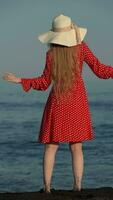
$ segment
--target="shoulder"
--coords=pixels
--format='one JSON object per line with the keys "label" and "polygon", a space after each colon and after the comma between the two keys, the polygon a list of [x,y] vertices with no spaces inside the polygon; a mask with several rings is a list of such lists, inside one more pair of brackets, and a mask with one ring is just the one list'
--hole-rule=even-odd
{"label": "shoulder", "polygon": [[52,50],[50,48],[48,51],[47,49],[46,55],[46,59],[51,61],[52,59]]}
{"label": "shoulder", "polygon": [[52,64],[52,53],[50,49],[46,51],[46,65],[49,66]]}
{"label": "shoulder", "polygon": [[83,40],[81,44],[82,44],[82,48],[84,52],[88,52],[93,50],[92,49],[88,43],[89,42],[87,42]]}
{"label": "shoulder", "polygon": [[88,47],[88,43],[87,42],[83,40],[81,43],[82,46],[84,47]]}

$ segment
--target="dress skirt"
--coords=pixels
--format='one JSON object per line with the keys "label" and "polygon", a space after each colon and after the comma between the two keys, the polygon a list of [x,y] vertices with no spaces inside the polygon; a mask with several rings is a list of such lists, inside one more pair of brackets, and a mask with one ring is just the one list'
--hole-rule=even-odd
{"label": "dress skirt", "polygon": [[75,85],[75,86],[70,93],[71,94],[68,100],[62,98],[59,104],[57,104],[55,95],[54,94],[52,89],[50,93],[44,108],[40,129],[39,133],[38,140],[39,143],[60,142],[80,142],[86,140],[90,140],[94,138],[94,134],[92,128],[91,120],[91,116],[88,104],[88,102],[87,98],[83,81],[81,77],[80,77],[78,81]]}

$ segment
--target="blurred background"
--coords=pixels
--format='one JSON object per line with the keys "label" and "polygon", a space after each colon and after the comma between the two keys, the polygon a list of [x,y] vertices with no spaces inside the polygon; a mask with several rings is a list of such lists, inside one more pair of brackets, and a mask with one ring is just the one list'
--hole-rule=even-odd
{"label": "blurred background", "polygon": [[[71,0],[60,1],[42,0],[0,0],[0,85],[0,168],[0,192],[13,191],[36,191],[40,189],[43,183],[42,180],[42,169],[43,145],[36,143],[40,126],[43,111],[51,86],[45,91],[41,91],[31,90],[27,93],[24,92],[20,84],[16,84],[3,80],[2,77],[5,72],[15,73],[19,77],[33,77],[40,76],[44,68],[45,62],[45,54],[48,46],[43,44],[38,41],[37,36],[42,33],[47,31],[51,28],[51,24],[53,17],[62,14],[70,16],[75,23],[81,27],[87,28],[87,34],[84,39],[87,43],[89,47],[102,63],[113,66],[113,46],[112,42],[113,30],[112,22],[113,14],[113,0],[107,0],[109,1]],[[83,183],[84,188],[90,187],[113,186],[113,175],[112,171],[113,161],[112,149],[113,143],[113,79],[100,79],[92,72],[89,66],[84,63],[83,72],[83,77],[87,92],[95,136],[95,140],[83,143],[85,164]],[[61,143],[56,158],[56,163],[53,175],[52,183],[55,188],[72,189],[73,179],[71,165],[71,158],[67,143]],[[64,183],[64,177],[66,178]]]}

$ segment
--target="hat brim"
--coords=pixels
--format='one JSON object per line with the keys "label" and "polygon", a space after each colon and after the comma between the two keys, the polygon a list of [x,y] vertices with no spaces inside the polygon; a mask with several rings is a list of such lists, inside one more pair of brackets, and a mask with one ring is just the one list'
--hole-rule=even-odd
{"label": "hat brim", "polygon": [[[62,32],[57,32],[49,31],[42,34],[38,36],[38,39],[43,43],[54,43],[67,46],[73,46],[77,44],[75,32],[75,29],[71,29],[70,31]],[[81,41],[83,40],[87,32],[87,28],[79,27],[78,26],[80,33]]]}

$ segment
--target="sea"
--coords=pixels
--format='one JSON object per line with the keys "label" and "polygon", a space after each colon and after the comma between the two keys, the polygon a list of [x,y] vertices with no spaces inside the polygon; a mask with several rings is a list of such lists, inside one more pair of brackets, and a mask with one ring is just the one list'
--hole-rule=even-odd
{"label": "sea", "polygon": [[[31,90],[28,92],[24,92],[21,85],[1,80],[0,87],[0,192],[27,192],[40,190],[43,186],[43,177],[42,164],[44,149],[44,145],[37,143],[40,125],[44,107],[50,90],[44,91]],[[91,81],[87,82],[86,85],[90,111],[91,112],[92,124],[95,136],[94,140],[83,142],[84,166],[84,170],[82,182],[82,188],[88,188],[109,187],[113,187],[113,82],[106,81],[107,85],[106,90],[103,84],[105,85],[105,80],[95,82],[95,84]],[[71,161],[71,154],[69,148],[68,143],[60,143],[56,156],[52,179],[51,186],[57,189],[64,189],[68,190],[72,189],[73,183],[73,175]],[[101,81],[101,87],[99,86]]]}

